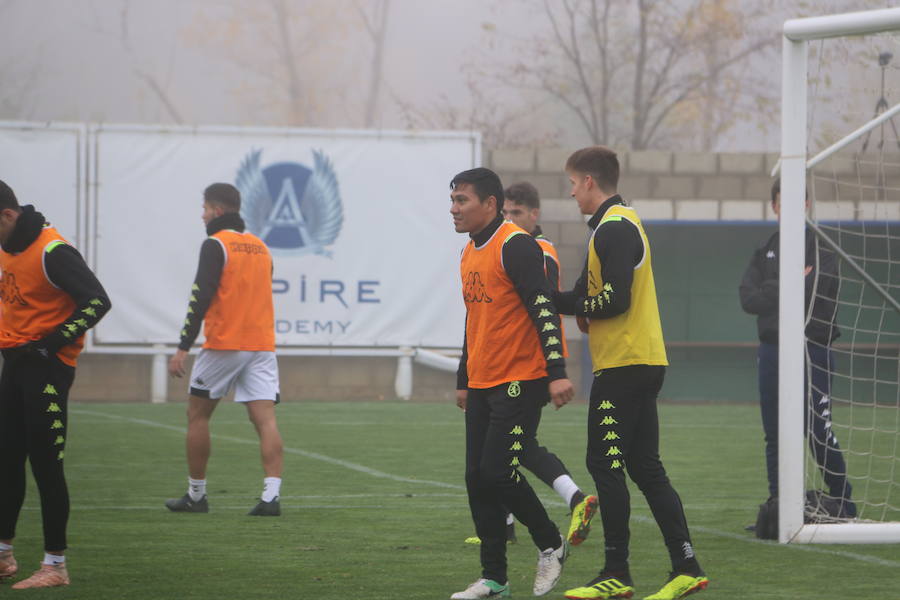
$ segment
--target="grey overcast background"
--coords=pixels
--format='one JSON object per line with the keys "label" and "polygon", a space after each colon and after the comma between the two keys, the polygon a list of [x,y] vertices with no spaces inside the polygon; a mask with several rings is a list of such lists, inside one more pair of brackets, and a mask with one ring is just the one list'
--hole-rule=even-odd
{"label": "grey overcast background", "polygon": [[[773,151],[777,149],[780,87],[780,24],[787,18],[888,7],[892,3],[866,0],[453,0],[0,0],[0,119],[160,124],[201,124],[402,129],[480,129],[488,147],[551,145],[571,146],[599,142],[619,147],[730,151]],[[888,50],[898,55],[887,68],[888,93],[896,104],[900,55],[896,36],[883,36],[866,44],[812,48],[826,60],[814,63],[819,97],[812,116],[820,122],[819,142],[835,137],[847,123],[871,114],[880,89],[877,53]],[[635,82],[640,56],[637,6],[651,6],[643,74],[650,73],[638,99]],[[592,27],[592,16],[607,14],[605,27]],[[578,66],[566,55],[576,44],[581,55]],[[648,100],[654,82],[663,90],[655,102]],[[605,64],[595,32],[605,35]],[[647,103],[643,117],[633,107]]]}

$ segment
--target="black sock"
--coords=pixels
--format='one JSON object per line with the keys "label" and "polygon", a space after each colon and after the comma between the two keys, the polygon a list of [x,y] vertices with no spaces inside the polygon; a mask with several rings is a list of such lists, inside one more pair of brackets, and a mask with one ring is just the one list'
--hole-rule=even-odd
{"label": "black sock", "polygon": [[570,511],[573,510],[580,503],[585,499],[585,495],[579,490],[571,498],[569,503],[570,507]]}
{"label": "black sock", "polygon": [[627,585],[633,585],[633,581],[631,578],[629,569],[627,566],[623,568],[611,569],[604,567],[598,575],[598,578],[615,578]]}

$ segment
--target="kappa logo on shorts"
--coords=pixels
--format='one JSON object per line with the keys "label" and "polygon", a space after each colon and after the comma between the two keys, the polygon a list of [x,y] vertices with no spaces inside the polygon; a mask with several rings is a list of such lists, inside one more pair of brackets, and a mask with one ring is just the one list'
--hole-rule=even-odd
{"label": "kappa logo on shorts", "polygon": [[264,168],[260,164],[261,150],[253,150],[245,156],[239,168],[235,183],[242,197],[241,215],[246,222],[247,230],[261,238],[273,252],[292,255],[315,254],[331,257],[331,252],[325,248],[334,244],[343,225],[343,208],[336,174],[332,162],[322,151],[312,150],[314,164],[312,169],[295,162],[283,162],[272,164]]}
{"label": "kappa logo on shorts", "polygon": [[198,378],[195,378],[194,382],[199,385],[205,385],[205,383],[200,377],[196,377]]}

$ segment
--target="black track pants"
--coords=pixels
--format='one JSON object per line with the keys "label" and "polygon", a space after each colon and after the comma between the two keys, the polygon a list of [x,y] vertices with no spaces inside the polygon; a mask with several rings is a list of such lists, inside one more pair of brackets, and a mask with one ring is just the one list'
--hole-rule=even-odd
{"label": "black track pants", "polygon": [[26,483],[25,463],[28,458],[40,494],[45,551],[63,551],[66,547],[66,527],[69,511],[69,498],[63,468],[65,446],[67,435],[67,403],[68,393],[74,378],[75,369],[60,362],[54,358],[48,359],[32,356],[23,356],[10,361],[4,361],[0,381],[0,489],[0,539],[14,539],[17,520],[25,497]]}
{"label": "black track pants", "polygon": [[482,540],[481,549],[482,577],[505,583],[507,578],[505,517],[507,509],[527,528],[536,546],[542,550],[558,546],[560,542],[559,532],[519,468],[522,454],[537,444],[536,433],[542,407],[548,400],[548,383],[546,379],[514,382],[486,389],[469,389],[466,412],[466,482],[471,512],[477,534]]}
{"label": "black track pants", "polygon": [[588,423],[587,467],[596,484],[606,544],[606,570],[626,570],[628,563],[630,497],[624,474],[625,470],[644,495],[663,536],[675,571],[699,571],[699,566],[695,559],[681,500],[669,481],[659,455],[659,426],[657,408],[657,397],[664,379],[665,367],[638,365],[604,370],[594,377],[589,404]]}

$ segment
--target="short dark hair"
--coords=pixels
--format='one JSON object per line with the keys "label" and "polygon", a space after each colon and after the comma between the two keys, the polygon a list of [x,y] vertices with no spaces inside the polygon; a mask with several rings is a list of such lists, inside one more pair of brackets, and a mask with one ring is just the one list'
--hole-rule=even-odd
{"label": "short dark hair", "polygon": [[610,194],[617,192],[620,169],[616,153],[608,147],[598,145],[580,149],[572,154],[567,161],[565,168],[568,171],[574,171],[591,176],[603,192]]}
{"label": "short dark hair", "polygon": [[522,181],[512,184],[504,190],[505,198],[517,205],[523,205],[532,209],[540,209],[540,199],[538,191],[531,183]]}
{"label": "short dark hair", "polygon": [[15,194],[11,188],[4,182],[0,179],[0,210],[7,209],[19,210],[20,208]]}
{"label": "short dark hair", "polygon": [[[771,189],[771,203],[774,205],[776,198],[776,196],[780,195],[780,186],[781,180],[780,176],[774,180]],[[807,183],[805,196],[808,201],[809,198],[809,184]]]}
{"label": "short dark hair", "polygon": [[454,189],[461,184],[471,184],[482,204],[491,196],[495,196],[497,203],[497,215],[501,214],[503,203],[505,198],[502,184],[498,175],[490,169],[479,167],[458,173],[450,182],[450,188]]}
{"label": "short dark hair", "polygon": [[241,207],[241,198],[239,190],[233,185],[226,183],[213,183],[204,190],[204,200],[210,204],[220,206],[228,212],[238,212]]}

